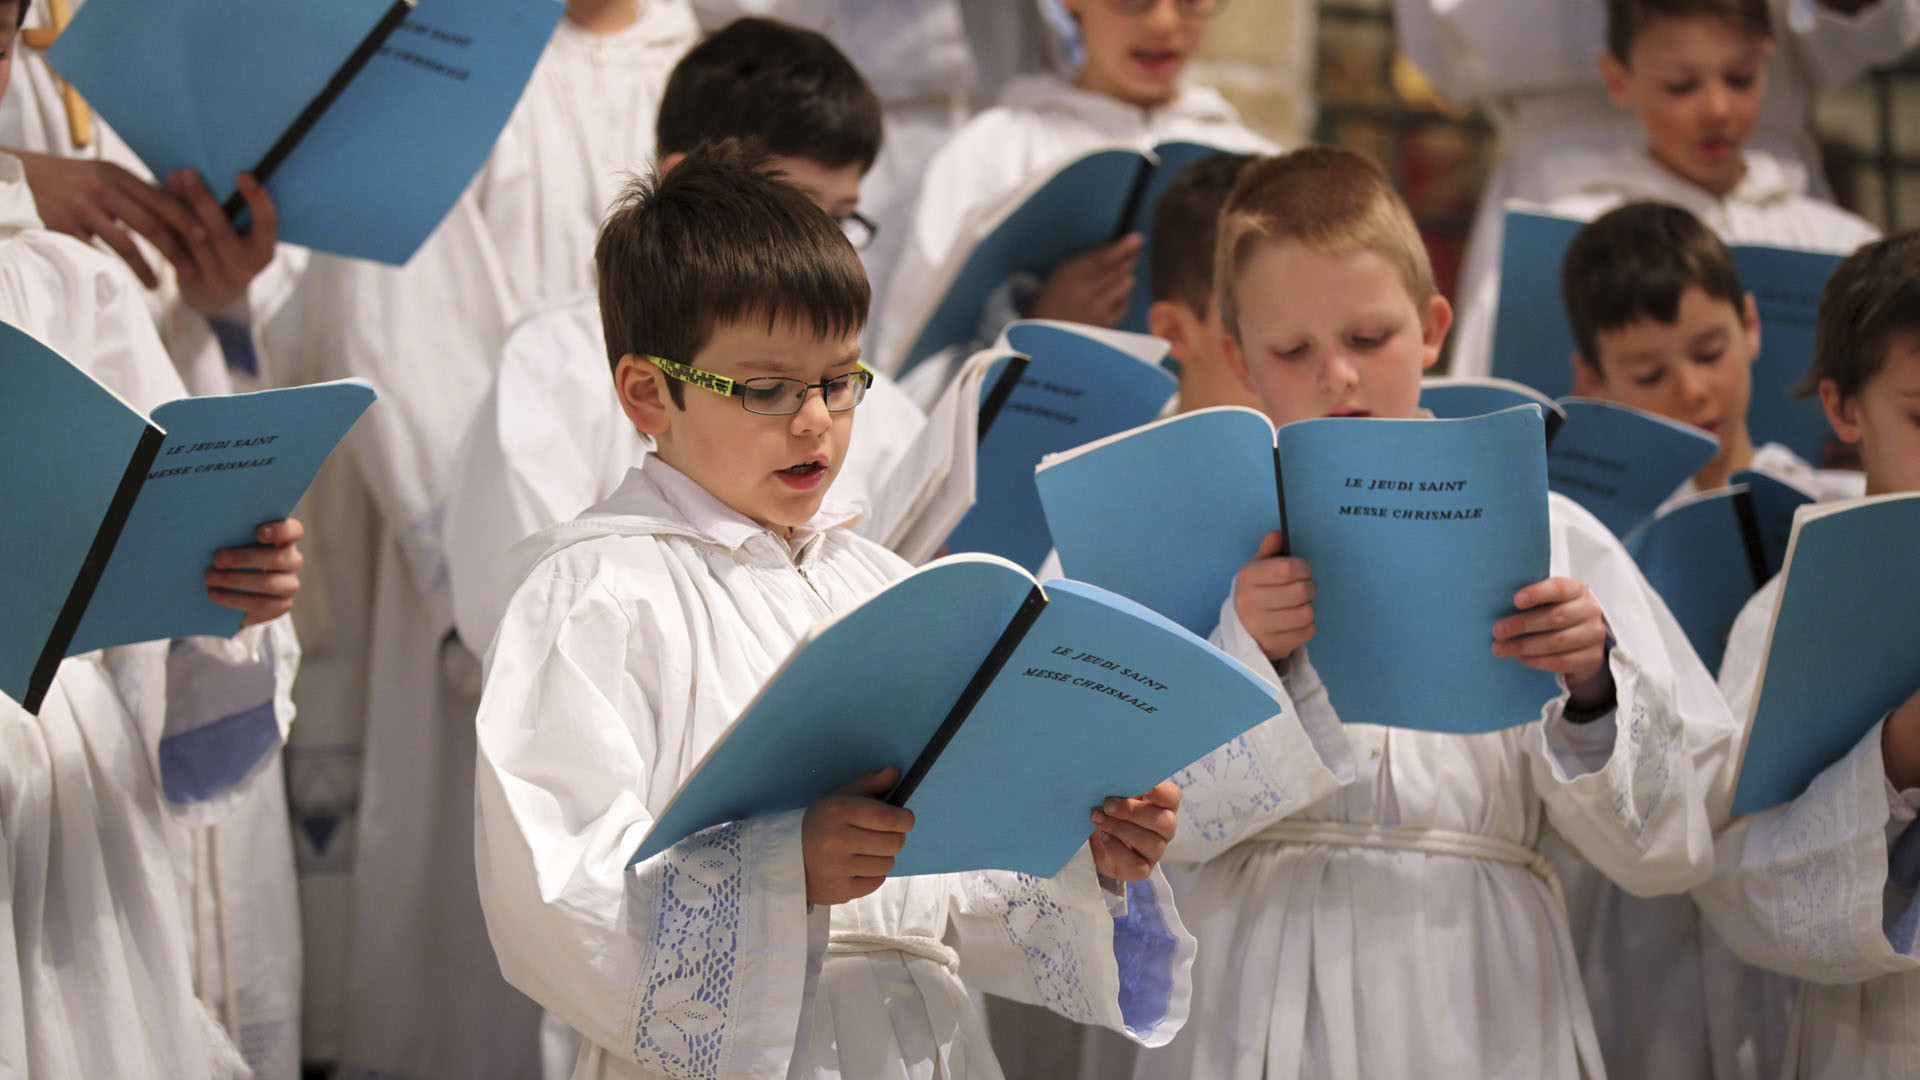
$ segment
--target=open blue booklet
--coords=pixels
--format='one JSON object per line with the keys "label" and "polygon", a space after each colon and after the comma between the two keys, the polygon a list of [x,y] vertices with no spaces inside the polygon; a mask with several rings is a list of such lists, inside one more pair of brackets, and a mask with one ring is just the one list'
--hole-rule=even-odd
{"label": "open blue booklet", "polygon": [[894,765],[905,773],[890,800],[913,811],[917,821],[892,869],[895,877],[992,868],[1052,877],[1072,858],[1090,834],[1089,813],[1107,797],[1137,795],[1280,711],[1270,684],[1205,642],[1128,600],[1077,582],[1055,580],[1040,588],[1027,573],[997,557],[973,555],[938,560],[812,630],[672,799],[632,858],[635,863],[715,824],[805,807],[867,772]]}
{"label": "open blue booklet", "polygon": [[1000,211],[957,239],[947,265],[942,268],[937,300],[919,319],[919,330],[902,361],[902,372],[949,347],[970,345],[978,339],[981,317],[991,294],[1017,273],[1044,277],[1066,260],[1134,232],[1142,233],[1144,244],[1135,293],[1119,328],[1134,332],[1146,331],[1147,280],[1154,211],[1159,196],[1184,165],[1226,151],[1195,142],[1162,143],[1149,152],[1121,146],[1087,153],[1042,176],[1008,198]]}
{"label": "open blue booklet", "polygon": [[[253,172],[264,181],[279,214],[279,239],[321,251],[402,265],[435,227],[484,162],[565,7],[554,0],[358,0],[172,0],[89,0],[49,52],[49,61],[112,126],[158,178],[181,168],[196,168],[219,200],[231,198],[237,173]],[[271,154],[281,160],[268,176],[259,176]]]}
{"label": "open blue booklet", "polygon": [[1000,347],[1027,360],[1016,383],[987,379],[975,476],[976,500],[946,541],[952,552],[991,552],[1036,572],[1053,546],[1034,480],[1034,470],[1044,457],[1145,423],[1158,415],[1177,390],[1177,381],[1155,362],[1167,346],[1159,339],[1061,323],[1029,320],[1010,325]]}
{"label": "open blue booklet", "polygon": [[1920,688],[1920,561],[1915,558],[1914,538],[1920,535],[1920,492],[1805,507],[1796,516],[1753,711],[1732,810],[1737,816],[1771,808],[1801,795],[1818,774],[1848,753],[1879,720]]}
{"label": "open blue booklet", "polygon": [[150,420],[35,338],[0,322],[0,517],[13,524],[0,532],[0,562],[13,569],[0,580],[0,691],[36,712],[62,658],[107,646],[188,635],[230,636],[240,629],[243,613],[208,600],[203,575],[216,549],[253,544],[256,526],[288,516],[333,448],[376,395],[359,380],[232,396],[182,399],[159,407]]}
{"label": "open blue booklet", "polygon": [[1626,539],[1626,545],[1652,587],[1659,593],[1709,671],[1718,671],[1733,622],[1752,595],[1781,569],[1796,510],[1815,501],[1811,494],[1767,474],[1744,471],[1733,474],[1728,487],[1691,497],[1666,507]]}
{"label": "open blue booklet", "polygon": [[[1792,400],[1790,392],[1810,366],[1819,295],[1842,256],[1759,245],[1728,245],[1743,286],[1754,294],[1761,322],[1762,349],[1753,366],[1753,386],[1747,421],[1755,443],[1782,442],[1804,459],[1818,463],[1830,434],[1818,401]],[[1571,361],[1576,350],[1560,291],[1561,266],[1566,250],[1584,222],[1511,208],[1506,216],[1492,374],[1530,386],[1555,399],[1567,394],[1571,385]]]}
{"label": "open blue booklet", "polygon": [[1493,622],[1511,613],[1513,593],[1548,576],[1550,551],[1543,426],[1540,410],[1528,406],[1468,420],[1315,419],[1284,425],[1278,432],[1254,409],[1208,408],[1147,426],[1048,460],[1038,474],[1039,489],[1065,573],[1131,597],[1201,635],[1214,630],[1236,574],[1271,530],[1283,529],[1290,554],[1306,559],[1314,569],[1316,634],[1305,650],[1342,720],[1456,733],[1497,730],[1535,720],[1558,689],[1554,677],[1491,654]]}
{"label": "open blue booklet", "polygon": [[1536,404],[1547,410],[1548,488],[1581,504],[1618,536],[1625,537],[1645,523],[1679,486],[1719,453],[1718,441],[1701,430],[1644,411],[1610,402],[1584,398],[1546,399],[1531,387],[1499,379],[1438,379],[1423,380],[1421,404],[1439,418],[1465,418],[1523,404]]}

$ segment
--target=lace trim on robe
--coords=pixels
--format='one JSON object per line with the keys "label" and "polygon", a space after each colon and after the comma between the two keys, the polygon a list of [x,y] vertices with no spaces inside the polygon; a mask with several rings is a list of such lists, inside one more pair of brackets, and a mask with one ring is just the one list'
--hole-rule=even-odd
{"label": "lace trim on robe", "polygon": [[641,1066],[676,1077],[718,1078],[726,1062],[727,1034],[740,1020],[734,1014],[736,972],[742,941],[741,927],[748,865],[743,822],[714,827],[666,851],[657,865],[658,880],[628,894],[652,899],[652,961],[641,985],[636,986],[629,1027],[636,1033],[632,1056]]}

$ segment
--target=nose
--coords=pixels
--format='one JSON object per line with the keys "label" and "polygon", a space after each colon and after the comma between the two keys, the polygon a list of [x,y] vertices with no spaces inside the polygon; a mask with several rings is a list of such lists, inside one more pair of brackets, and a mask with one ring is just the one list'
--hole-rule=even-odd
{"label": "nose", "polygon": [[1178,0],[1157,0],[1143,14],[1142,18],[1146,25],[1155,30],[1171,31],[1178,28],[1181,18]]}
{"label": "nose", "polygon": [[827,429],[831,424],[831,412],[826,406],[824,389],[817,387],[807,389],[800,407],[791,417],[790,432],[797,436],[815,435]]}
{"label": "nose", "polygon": [[1682,403],[1690,409],[1696,409],[1707,402],[1708,381],[1705,375],[1689,363],[1680,367],[1676,379]]}
{"label": "nose", "polygon": [[1334,350],[1329,353],[1322,371],[1322,382],[1327,394],[1336,398],[1345,396],[1347,392],[1356,387],[1359,381],[1358,366],[1353,357],[1344,350]]}
{"label": "nose", "polygon": [[1707,80],[1704,87],[1701,102],[1702,112],[1706,117],[1717,120],[1725,118],[1731,111],[1731,91],[1718,79]]}

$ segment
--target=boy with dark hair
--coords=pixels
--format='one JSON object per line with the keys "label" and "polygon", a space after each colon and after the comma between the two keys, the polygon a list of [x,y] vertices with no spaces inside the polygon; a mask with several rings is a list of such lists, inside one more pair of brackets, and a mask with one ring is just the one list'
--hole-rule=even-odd
{"label": "boy with dark hair", "polygon": [[[1749,145],[1766,92],[1768,60],[1777,46],[1767,0],[1607,0],[1607,51],[1598,61],[1607,90],[1616,107],[1633,113],[1643,133],[1643,143],[1600,158],[1576,192],[1545,204],[1549,213],[1588,221],[1626,201],[1654,200],[1686,208],[1729,244],[1761,244],[1847,254],[1878,232],[1859,217],[1812,196],[1805,166]],[[1465,287],[1456,368],[1485,371],[1489,367],[1500,277],[1497,267]]]}
{"label": "boy with dark hair", "polygon": [[[608,399],[596,358],[605,349],[596,297],[583,294],[525,319],[506,340],[494,389],[475,417],[454,474],[444,528],[455,627],[471,650],[484,651],[515,583],[504,554],[509,545],[538,529],[566,520],[610,493],[645,455],[646,443]],[[728,23],[689,52],[669,76],[658,120],[661,169],[668,172],[699,143],[722,138],[753,138],[772,150],[771,166],[838,220],[856,246],[873,237],[873,225],[857,212],[861,178],[880,148],[879,106],[862,76],[824,36],[772,20],[749,18]],[[883,477],[924,425],[924,414],[889,380],[878,376],[863,415],[863,431],[836,489],[847,502],[868,501],[871,482]]]}
{"label": "boy with dark hair", "polygon": [[[633,849],[680,785],[815,621],[852,606],[910,569],[900,558],[838,526],[847,511],[829,500],[868,381],[856,344],[869,297],[862,266],[831,218],[734,144],[696,152],[654,184],[641,184],[607,222],[598,248],[607,348],[621,410],[654,440],[653,458],[599,506],[538,536],[544,552],[514,596],[492,647],[478,724],[477,847],[489,928],[506,977],[586,1037],[575,1077],[895,1077],[930,1070],[962,1080],[999,1076],[967,993],[970,985],[1163,1043],[1181,1023],[1192,946],[1153,867],[1174,829],[1179,790],[1165,783],[1141,798],[1108,800],[1088,849],[1051,880],[994,872],[887,880],[913,814],[879,801],[899,774],[892,765],[798,811],[719,825],[630,866]],[[1126,898],[1128,914],[1115,920],[1108,903]],[[1120,970],[1142,971],[1121,993]]]}
{"label": "boy with dark hair", "polygon": [[1859,494],[1859,474],[1818,471],[1780,443],[1754,446],[1746,418],[1752,388],[1751,367],[1760,350],[1760,326],[1753,296],[1744,290],[1727,246],[1687,210],[1661,203],[1637,201],[1610,211],[1577,233],[1562,262],[1562,294],[1578,351],[1572,359],[1574,393],[1618,402],[1697,427],[1719,439],[1721,451],[1675,494],[1677,498],[1724,486],[1730,474],[1748,468],[1768,473],[1824,498]]}
{"label": "boy with dark hair", "polygon": [[1221,208],[1240,174],[1257,156],[1246,154],[1220,154],[1185,166],[1163,193],[1155,209],[1155,236],[1160,239],[1151,250],[1148,268],[1151,304],[1148,314],[1149,332],[1170,342],[1170,356],[1178,363],[1180,412],[1218,405],[1258,406],[1258,401],[1228,367],[1221,350],[1225,333],[1213,287],[1214,246]]}
{"label": "boy with dark hair", "polygon": [[[1282,536],[1271,532],[1234,582],[1214,642],[1273,678],[1308,732],[1331,732],[1317,753],[1339,770],[1288,783],[1278,779],[1299,751],[1264,726],[1180,773],[1189,818],[1169,856],[1197,866],[1180,898],[1204,941],[1196,962],[1194,1022],[1164,1053],[1143,1053],[1135,1077],[1295,1080],[1303,1077],[1520,1076],[1566,1080],[1603,1074],[1553,875],[1538,848],[1547,825],[1622,883],[1647,894],[1683,890],[1709,873],[1709,830],[1686,744],[1686,727],[1725,716],[1711,680],[1615,538],[1575,503],[1549,496],[1553,576],[1517,591],[1513,612],[1487,628],[1493,654],[1560,677],[1561,696],[1497,732],[1469,737],[1338,721],[1312,664],[1315,584],[1307,562],[1280,554]],[[1436,361],[1451,319],[1411,214],[1378,167],[1352,151],[1315,146],[1256,163],[1241,176],[1221,215],[1214,281],[1227,333],[1225,354],[1275,425],[1324,416],[1418,417],[1421,373]],[[1394,669],[1392,678],[1419,680],[1422,671]]]}
{"label": "boy with dark hair", "polygon": [[[1735,822],[1717,839],[1719,873],[1694,893],[1714,927],[1743,959],[1800,978],[1790,1040],[1781,1056],[1761,1061],[1783,1078],[1843,1077],[1885,1080],[1914,1076],[1920,1068],[1920,955],[1916,955],[1916,884],[1920,882],[1920,831],[1912,826],[1920,799],[1920,690],[1915,691],[1792,802]],[[1836,269],[1821,298],[1814,360],[1803,389],[1818,393],[1837,438],[1860,447],[1868,496],[1920,490],[1920,315],[1920,232],[1909,230],[1864,247]],[[1752,598],[1733,625],[1719,682],[1737,716],[1746,716],[1760,685],[1762,660],[1782,585],[1777,577]]]}

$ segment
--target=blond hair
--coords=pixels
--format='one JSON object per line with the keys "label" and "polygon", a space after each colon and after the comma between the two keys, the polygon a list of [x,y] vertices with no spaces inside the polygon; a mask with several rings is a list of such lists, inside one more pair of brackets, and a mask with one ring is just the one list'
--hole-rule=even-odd
{"label": "blond hair", "polygon": [[1227,331],[1239,341],[1240,278],[1249,259],[1262,247],[1288,242],[1298,243],[1319,254],[1335,257],[1370,250],[1395,266],[1415,303],[1424,304],[1436,291],[1430,260],[1411,213],[1380,168],[1371,159],[1345,148],[1314,146],[1259,160],[1243,170],[1221,213],[1214,268],[1215,291]]}

